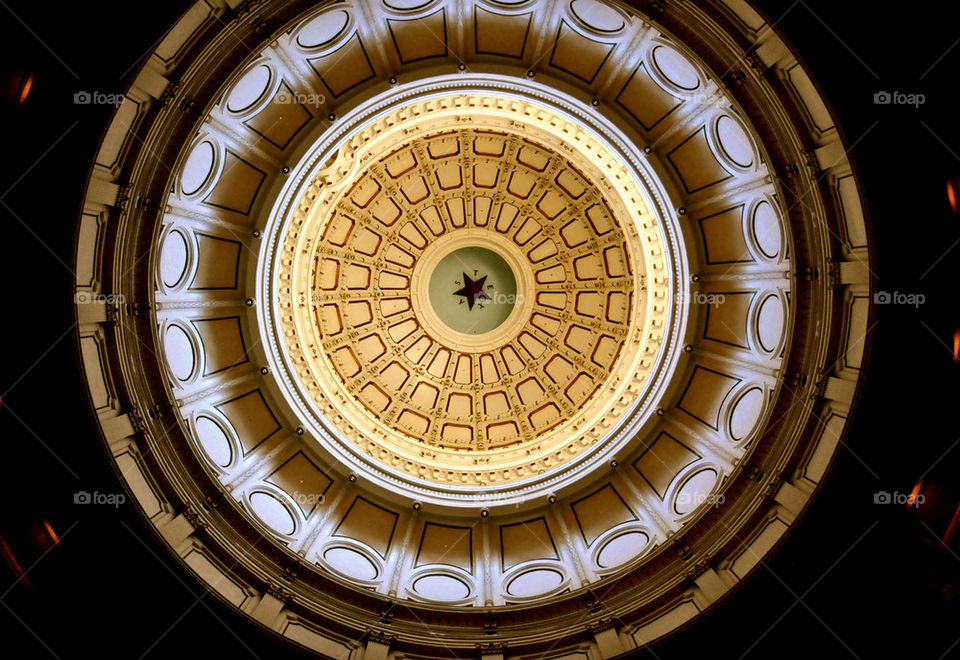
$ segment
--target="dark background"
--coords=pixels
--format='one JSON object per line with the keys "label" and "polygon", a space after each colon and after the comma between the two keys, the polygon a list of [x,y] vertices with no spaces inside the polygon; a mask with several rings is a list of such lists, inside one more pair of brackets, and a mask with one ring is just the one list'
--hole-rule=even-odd
{"label": "dark background", "polygon": [[[860,174],[872,222],[880,291],[923,295],[923,305],[879,305],[870,368],[857,416],[825,487],[779,551],[715,611],[645,655],[680,659],[704,651],[726,659],[807,656],[877,658],[903,653],[919,658],[960,657],[960,544],[940,542],[959,500],[955,477],[960,458],[958,368],[952,354],[952,335],[960,325],[956,287],[960,218],[947,206],[946,179],[960,171],[957,98],[960,54],[960,3],[921,4],[922,11],[881,11],[860,2],[756,0],[804,59],[836,111]],[[129,504],[118,508],[74,505],[76,491],[121,492],[96,435],[79,371],[73,323],[71,265],[74,235],[86,174],[113,108],[73,103],[77,90],[122,93],[139,63],[189,3],[182,1],[153,2],[49,3],[0,1],[0,41],[5,51],[4,77],[18,67],[35,73],[34,88],[23,106],[0,105],[4,127],[0,173],[0,267],[5,286],[0,377],[0,434],[3,474],[0,484],[0,535],[27,575],[19,580],[5,561],[0,564],[0,657],[81,658],[195,657],[208,651],[226,657],[301,657],[224,606],[175,566]],[[876,491],[908,493],[921,478],[925,503],[917,510],[873,503]],[[874,105],[880,90],[925,94],[921,107]],[[53,546],[44,520],[60,539]]]}

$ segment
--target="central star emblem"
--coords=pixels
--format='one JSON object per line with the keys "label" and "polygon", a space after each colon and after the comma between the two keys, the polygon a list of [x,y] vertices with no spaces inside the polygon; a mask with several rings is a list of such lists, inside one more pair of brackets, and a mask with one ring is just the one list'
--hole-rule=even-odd
{"label": "central star emblem", "polygon": [[472,279],[465,273],[463,273],[464,286],[458,290],[454,292],[454,295],[461,296],[465,298],[468,305],[468,310],[472,310],[475,304],[485,301],[489,301],[491,299],[484,290],[485,281],[487,277],[486,275],[476,280]]}

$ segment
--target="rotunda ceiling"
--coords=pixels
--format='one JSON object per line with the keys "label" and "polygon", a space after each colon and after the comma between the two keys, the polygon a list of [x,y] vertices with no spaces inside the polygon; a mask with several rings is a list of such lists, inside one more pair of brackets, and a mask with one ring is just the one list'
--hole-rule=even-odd
{"label": "rotunda ceiling", "polygon": [[515,655],[588,648],[602,658],[646,644],[706,610],[749,573],[789,530],[826,473],[855,399],[864,351],[848,340],[867,325],[869,243],[856,182],[828,108],[787,46],[746,3],[650,3],[641,7],[596,0],[435,0],[383,3],[258,2],[221,14],[198,4],[165,39],[136,79],[103,142],[87,192],[77,247],[78,272],[97,273],[77,290],[122,295],[127,307],[77,305],[87,381],[113,463],[164,543],[214,592],[263,626],[324,656],[393,651],[413,657]]}

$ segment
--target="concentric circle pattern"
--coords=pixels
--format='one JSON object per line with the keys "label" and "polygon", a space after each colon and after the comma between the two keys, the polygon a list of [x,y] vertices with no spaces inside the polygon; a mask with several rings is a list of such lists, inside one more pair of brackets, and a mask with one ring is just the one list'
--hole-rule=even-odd
{"label": "concentric circle pattern", "polygon": [[253,621],[320,655],[345,658],[459,658],[610,657],[645,646],[721,601],[782,540],[824,480],[856,400],[870,318],[869,240],[857,183],[838,130],[814,82],[773,28],[743,2],[614,3],[597,0],[265,2],[195,6],[149,56],[109,129],[93,166],[77,237],[77,321],[86,382],[113,465],[160,539],[204,585]]}
{"label": "concentric circle pattern", "polygon": [[[315,204],[300,204],[284,238],[287,252],[305,256],[282,265],[280,298],[280,310],[292,310],[286,343],[302,383],[325,416],[344,420],[334,427],[381,460],[426,480],[481,486],[542,474],[595,443],[613,424],[642,384],[652,362],[637,357],[654,352],[662,333],[646,324],[650,315],[662,326],[663,312],[648,314],[647,278],[661,297],[666,295],[659,232],[633,181],[620,185],[632,200],[609,199],[614,187],[585,155],[579,168],[547,144],[531,139],[541,131],[530,121],[523,134],[505,131],[520,124],[495,97],[451,98],[450,105],[478,113],[453,119],[488,125],[483,129],[440,130],[427,134],[407,127],[401,116],[430,116],[430,109],[396,111],[393,134],[418,136],[394,145],[390,133],[382,131],[362,152],[385,154],[364,166],[358,178],[334,182],[327,167],[316,176]],[[453,331],[437,317],[428,289],[438,258],[460,245],[484,246],[506,256],[521,283],[512,321],[475,337]],[[337,159],[363,159],[340,148]],[[434,130],[453,118],[431,118]],[[621,227],[615,208],[630,228]],[[649,274],[645,252],[653,257]]]}

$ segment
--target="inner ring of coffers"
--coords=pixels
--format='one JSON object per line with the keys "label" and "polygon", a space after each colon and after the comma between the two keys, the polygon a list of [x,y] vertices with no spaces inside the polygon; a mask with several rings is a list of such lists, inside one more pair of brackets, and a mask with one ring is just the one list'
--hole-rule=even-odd
{"label": "inner ring of coffers", "polygon": [[[635,337],[641,314],[624,319],[628,333],[622,337],[606,336],[601,339],[607,352],[614,352],[613,361],[603,365],[595,375],[595,386],[585,401],[581,401],[570,410],[560,408],[566,401],[528,404],[525,400],[519,407],[514,401],[506,407],[528,415],[523,419],[511,424],[512,429],[522,431],[511,439],[490,434],[486,441],[476,445],[476,433],[468,440],[461,440],[462,436],[454,435],[454,441],[460,445],[450,444],[449,437],[443,437],[439,442],[429,441],[425,449],[417,440],[418,434],[433,429],[460,434],[474,420],[454,420],[429,422],[435,409],[433,405],[424,410],[403,409],[398,416],[380,413],[392,404],[398,391],[394,388],[395,382],[376,383],[375,373],[379,367],[374,365],[373,351],[365,355],[358,344],[355,353],[345,346],[321,348],[315,362],[316,381],[323,384],[344,405],[339,407],[342,417],[356,423],[359,428],[365,428],[367,438],[383,436],[392,432],[398,434],[419,453],[428,469],[419,472],[418,476],[433,480],[456,480],[458,475],[436,458],[442,450],[462,454],[467,450],[471,456],[467,459],[472,466],[478,465],[474,457],[479,451],[484,454],[483,465],[491,466],[484,476],[480,471],[479,484],[485,485],[503,478],[503,474],[496,474],[496,459],[513,456],[525,459],[530,453],[526,448],[534,442],[538,443],[536,449],[551,456],[550,463],[562,463],[574,453],[568,443],[567,452],[556,452],[556,444],[563,441],[563,431],[570,426],[570,420],[585,420],[585,424],[596,424],[599,418],[603,418],[600,423],[608,425],[616,419],[616,413],[611,414],[608,399],[611,388],[607,386],[625,362],[624,356],[637,355],[638,343],[624,341],[632,333]],[[540,293],[545,285],[539,283],[535,286],[528,276],[531,263],[527,255],[508,236],[489,229],[493,218],[483,228],[451,229],[439,238],[431,239],[414,267],[418,275],[431,272],[433,265],[449,251],[451,245],[460,245],[460,235],[469,236],[472,244],[484,244],[511,256],[512,269],[524,276],[525,303],[512,318],[512,322],[487,336],[475,337],[463,334],[455,338],[444,336],[452,333],[438,320],[428,304],[429,277],[421,275],[417,282],[422,288],[418,295],[410,295],[411,303],[418,302],[417,317],[426,326],[432,325],[438,343],[456,355],[500,347],[532,321],[529,312],[534,303],[535,293]],[[456,124],[443,123],[431,126],[429,131],[423,130],[404,132],[400,138],[392,141],[385,136],[371,142],[380,146],[376,149],[367,148],[357,160],[364,166],[345,179],[345,184],[322,212],[317,207],[308,214],[315,219],[315,230],[306,234],[319,237],[313,248],[317,255],[313,262],[306,262],[301,268],[314,264],[309,279],[315,281],[340,272],[340,267],[329,268],[330,255],[323,245],[322,237],[327,236],[335,215],[331,211],[340,210],[340,205],[355,192],[360,198],[357,202],[366,208],[374,206],[366,191],[370,182],[366,176],[374,168],[385,165],[385,159],[413,145],[423,148],[430,140],[449,134],[450,128],[456,134]],[[602,230],[608,245],[612,237],[621,237],[632,218],[627,206],[617,199],[614,190],[602,187],[603,174],[591,170],[596,168],[588,163],[581,163],[581,173],[595,209],[601,206],[607,209],[609,225]],[[507,139],[543,149],[563,168],[572,167],[571,159],[579,153],[567,145],[566,153],[562,153],[565,142],[552,146],[532,127],[527,131],[519,131],[513,124],[503,134]],[[627,289],[614,295],[633,299],[635,278],[627,264],[632,253],[636,261],[633,266],[642,272],[645,259],[638,241],[623,240],[631,246],[624,251],[619,278],[622,284],[628,282]],[[373,321],[381,324],[380,333],[384,340],[379,342],[365,331],[355,332],[359,345],[368,339],[368,345],[375,344],[381,351],[394,348],[389,336],[392,320],[380,318],[374,312]],[[572,299],[577,289],[594,285],[588,282],[571,282],[578,279],[573,273],[580,270],[571,259],[562,258],[566,272],[574,280],[568,280],[568,295]],[[300,342],[331,335],[321,325],[315,327],[312,321],[323,314],[311,316],[311,323],[299,331]],[[559,335],[558,342],[545,344],[540,347],[550,355],[564,349],[563,337]],[[585,346],[583,352],[570,358],[588,360],[595,357],[597,347]],[[595,247],[598,237],[594,235],[585,248],[601,262],[600,252],[604,249]],[[325,301],[330,305],[327,294],[314,291],[309,300],[314,307]],[[490,383],[485,376],[478,375],[475,365],[471,370],[475,384]],[[419,428],[403,429],[404,415],[421,424]],[[384,372],[392,370],[391,378],[396,382],[399,362],[393,361]],[[370,282],[381,282],[379,274],[388,273],[389,269],[372,271]],[[357,272],[352,263],[354,254],[343,254],[351,262],[344,265],[344,271]],[[329,263],[325,274],[321,274],[316,265],[320,259]],[[475,413],[482,391],[471,392],[475,401],[471,415]],[[391,218],[390,229],[400,225],[406,220]],[[456,368],[448,371],[461,372],[463,357],[456,361]],[[457,373],[448,373],[443,381],[457,380]],[[540,474],[552,465],[545,463],[536,468]],[[557,398],[567,394],[564,390],[549,393]],[[519,201],[507,194],[503,204]],[[559,247],[564,243],[561,237],[555,233],[554,238]],[[514,385],[518,393],[523,385],[532,382],[528,379],[519,385]],[[620,248],[620,238],[608,248]],[[385,298],[402,292],[382,292]],[[521,338],[531,340],[532,334],[526,331]],[[385,180],[376,185],[382,189],[389,184]],[[402,199],[401,193],[393,192],[390,197]],[[337,327],[335,334],[342,337],[343,328]],[[357,226],[353,218],[346,216],[350,225]],[[416,285],[408,289],[408,294],[413,294],[417,289]],[[491,425],[487,430],[499,430],[500,425]],[[588,328],[580,327],[581,333],[592,332]],[[351,216],[357,212],[348,204]],[[630,310],[641,307],[631,303]],[[479,359],[482,371],[484,357]],[[542,382],[549,387],[549,383],[543,377]],[[529,417],[529,428],[524,427]],[[517,352],[522,352],[522,348],[518,345]],[[368,364],[373,371],[368,374]],[[415,372],[422,367],[414,367]],[[461,472],[460,481],[464,480]]]}
{"label": "inner ring of coffers", "polygon": [[[661,371],[669,361],[660,349],[673,315],[660,301],[667,300],[672,279],[672,250],[660,242],[675,233],[650,211],[650,194],[661,200],[662,192],[638,187],[636,181],[650,179],[631,172],[617,156],[625,141],[614,137],[614,150],[581,122],[524,98],[505,98],[481,89],[470,89],[439,99],[435,97],[409,105],[389,116],[397,125],[410,118],[457,118],[475,110],[474,125],[508,127],[525,135],[526,130],[547,135],[550,147],[599,170],[604,196],[612,195],[620,205],[627,198],[637,205],[628,214],[620,210],[615,217],[627,219],[625,232],[632,245],[641,246],[646,267],[639,270],[647,276],[643,299],[639,302],[632,335],[639,350],[618,365],[626,377],[617,379],[604,400],[612,403],[587,420],[581,419],[560,438],[567,442],[538,443],[539,452],[504,452],[480,468],[465,455],[441,450],[424,453],[406,450],[377,428],[371,433],[349,424],[331,428],[325,420],[340,416],[340,407],[325,392],[304,403],[318,415],[319,428],[313,429],[349,465],[363,468],[375,482],[410,488],[416,492],[452,503],[466,496],[471,503],[483,491],[504,501],[509,490],[525,499],[544,487],[566,483],[601,458],[586,450],[599,443],[608,451],[622,445],[630,435],[621,430],[611,435],[625,420],[634,429],[649,417],[649,398],[656,395],[645,388],[648,375],[653,371],[657,388],[664,386]],[[277,218],[287,227],[304,224],[296,218],[297,202],[316,197],[318,171],[341,170],[334,180],[360,168],[360,162],[343,162],[342,149],[318,168],[320,150],[308,164],[315,173],[311,179],[297,178],[299,190],[284,202],[292,217]],[[299,325],[292,316],[281,313],[281,318],[265,321],[279,330]],[[389,120],[366,134],[368,140],[394,126]],[[310,390],[310,373],[301,373],[297,387]],[[279,276],[270,275],[275,282],[284,280],[283,263],[273,262]],[[364,146],[355,132],[344,143],[357,148]],[[306,361],[294,355],[289,367],[294,371]],[[290,241],[290,235],[274,233],[272,241]],[[366,125],[370,126],[387,115],[383,111]],[[424,132],[421,127],[409,128],[405,132]],[[556,461],[550,455],[564,455],[564,460]],[[574,139],[580,142],[575,148],[569,145]]]}

